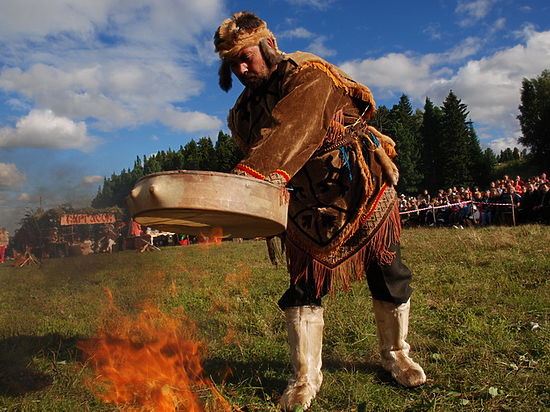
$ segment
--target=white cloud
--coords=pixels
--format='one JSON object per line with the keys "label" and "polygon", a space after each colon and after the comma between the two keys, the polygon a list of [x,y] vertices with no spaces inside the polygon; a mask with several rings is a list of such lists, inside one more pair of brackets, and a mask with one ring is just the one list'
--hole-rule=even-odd
{"label": "white cloud", "polygon": [[18,170],[15,164],[11,163],[4,163],[0,162],[0,190],[12,189],[21,185],[26,179],[26,175]]}
{"label": "white cloud", "polygon": [[314,36],[315,36],[315,34],[308,30],[302,27],[297,27],[297,28],[286,30],[277,34],[277,38],[310,38]]}
{"label": "white cloud", "polygon": [[63,65],[63,69],[41,63],[31,66],[26,72],[18,68],[6,68],[0,72],[0,87],[7,91],[16,92],[35,102],[40,107],[48,108],[60,115],[78,119],[95,118],[104,129],[114,127],[133,126],[160,119],[147,117],[145,113],[150,106],[164,106],[173,102],[187,100],[190,96],[198,94],[202,87],[201,83],[195,79],[192,71],[178,66],[174,63],[169,61],[144,62],[127,60],[117,60],[94,65],[71,67],[70,61]]}
{"label": "white cloud", "polygon": [[477,60],[470,60],[457,69],[452,69],[447,65],[462,56],[469,55],[476,50],[474,39],[446,53],[419,56],[393,53],[376,59],[346,62],[340,66],[359,81],[376,90],[375,96],[395,96],[404,93],[421,104],[426,96],[437,102],[441,102],[451,89],[468,107],[472,120],[478,123],[500,128],[508,135],[514,135],[519,127],[516,117],[520,100],[520,91],[522,79],[536,77],[547,67],[550,60],[550,31],[536,32],[527,27],[524,32],[526,42]]}
{"label": "white cloud", "polygon": [[442,39],[441,26],[439,23],[430,23],[421,31],[425,34],[431,39],[435,40],[439,40]]}
{"label": "white cloud", "polygon": [[21,0],[15,1],[3,0],[0,18],[0,38],[12,40],[22,36],[34,41],[42,40],[47,36],[77,37],[81,40],[93,40],[99,30],[122,40],[143,43],[155,42],[159,37],[167,40],[174,40],[188,44],[194,42],[195,36],[207,27],[211,27],[220,21],[223,5],[222,0],[169,0],[154,2],[146,0],[50,0],[46,2],[33,0]]}
{"label": "white cloud", "polygon": [[430,88],[432,82],[431,71],[433,60],[432,56],[420,57],[416,57],[398,53],[391,53],[377,59],[368,59],[360,61],[359,60],[343,63],[340,67],[358,81],[370,87],[375,87],[379,89],[380,93],[385,96],[398,95],[402,93],[410,94],[414,97],[421,95],[424,91]]}
{"label": "white cloud", "polygon": [[475,1],[460,0],[455,10],[458,13],[465,16],[458,22],[462,26],[470,26],[481,20],[487,16],[491,9],[494,2],[494,0],[473,0]]}
{"label": "white cloud", "polygon": [[498,18],[493,24],[490,29],[490,33],[493,34],[503,29],[505,29],[504,28],[506,24],[506,19],[504,18]]}
{"label": "white cloud", "polygon": [[94,24],[102,25],[106,23],[109,9],[117,2],[113,0],[96,0],[92,2],[81,0],[68,1],[64,0],[50,0],[46,2],[33,0],[20,0],[16,1],[4,0],[1,2],[2,12],[0,16],[0,36],[7,38],[23,35],[32,39],[45,36],[49,34],[61,32],[73,32],[88,33],[94,31]]}
{"label": "white cloud", "polygon": [[169,107],[159,116],[163,122],[176,130],[182,130],[188,132],[194,132],[202,130],[209,130],[214,131],[219,130],[222,126],[222,122],[216,117],[207,115],[203,113],[194,111],[188,112],[184,112],[171,107]]}
{"label": "white cloud", "polygon": [[54,112],[50,110],[42,110],[34,109],[26,116],[18,120],[15,128],[7,127],[0,129],[0,147],[35,147],[44,148],[75,149],[86,151],[93,149],[99,142],[97,139],[88,135],[86,126],[84,122],[75,122],[66,117],[56,116]]}
{"label": "white cloud", "polygon": [[471,111],[472,118],[476,121],[496,126],[504,126],[511,130],[517,129],[518,125],[516,119],[520,102],[520,92],[522,79],[538,76],[547,66],[550,59],[550,31],[538,33],[533,33],[525,45],[519,45],[499,52],[483,59],[470,61],[458,70],[455,76],[442,82],[432,89],[435,94],[441,96],[449,89],[453,89],[468,105]]}
{"label": "white cloud", "polygon": [[467,37],[458,45],[452,49],[448,52],[443,54],[442,58],[448,62],[459,61],[464,59],[477,53],[480,49],[482,44],[480,39],[476,37]]}
{"label": "white cloud", "polygon": [[316,8],[321,9],[325,9],[329,7],[330,5],[334,0],[287,0],[289,3],[294,5],[301,6],[307,6]]}
{"label": "white cloud", "polygon": [[195,50],[197,55],[196,59],[197,63],[202,64],[206,66],[211,66],[219,63],[219,58],[218,54],[214,50],[213,44],[211,38],[206,38],[201,41],[197,41],[195,45]]}
{"label": "white cloud", "polygon": [[[312,39],[308,46],[307,45],[305,50],[323,57],[328,57],[336,55],[336,51],[326,46],[325,43],[328,39],[327,36],[314,33],[302,27],[297,27],[277,33],[277,38],[284,39]],[[287,24],[294,24],[293,19],[287,19]]]}
{"label": "white cloud", "polygon": [[29,202],[37,200],[35,198],[34,200],[30,194],[26,192],[22,192],[17,198],[18,201],[25,202]]}
{"label": "white cloud", "polygon": [[0,73],[0,88],[9,93],[13,103],[21,96],[32,107],[51,110],[57,114],[75,120],[92,121],[95,126],[104,130],[122,127],[132,127],[163,120],[157,117],[150,117],[150,113],[161,113],[167,107],[173,106],[199,94],[205,85],[198,80],[200,65],[211,65],[217,60],[211,40],[213,31],[222,18],[223,0],[166,0],[158,3],[145,0],[53,0],[46,2],[27,0],[13,2],[0,0],[3,4],[0,16],[0,46],[7,53],[3,57],[4,68]]}
{"label": "white cloud", "polygon": [[511,137],[493,139],[488,145],[497,155],[502,151],[508,148],[512,148],[517,147],[521,150],[523,150],[523,148],[518,142],[516,137],[509,136]]}
{"label": "white cloud", "polygon": [[313,42],[308,45],[306,49],[310,52],[318,55],[322,57],[328,57],[336,55],[337,52],[333,49],[331,49],[325,45],[325,41],[327,40],[327,36],[317,36],[313,41]]}
{"label": "white cloud", "polygon": [[82,181],[83,184],[88,185],[95,184],[101,182],[103,182],[104,178],[103,176],[97,175],[89,175],[87,176],[83,176]]}

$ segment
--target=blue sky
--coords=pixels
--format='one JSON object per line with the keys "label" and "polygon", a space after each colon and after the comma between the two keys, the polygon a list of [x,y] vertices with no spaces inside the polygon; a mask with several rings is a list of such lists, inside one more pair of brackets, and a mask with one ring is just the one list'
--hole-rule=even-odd
{"label": "blue sky", "polygon": [[371,88],[379,105],[393,106],[404,92],[416,107],[422,108],[426,96],[439,105],[451,89],[468,107],[483,147],[491,147],[496,151],[515,146],[520,127],[516,119],[522,78],[533,78],[550,66],[550,3],[546,0],[439,0],[416,2],[393,1],[297,0],[234,1],[230,0],[0,0],[0,224],[12,231],[27,209],[54,207],[68,201],[76,207],[87,206],[105,177],[132,166],[136,157],[183,145],[193,138],[216,135],[220,129],[226,131],[225,118],[241,88],[237,81],[229,94],[217,88],[218,61],[210,39],[222,19],[237,11],[250,10],[267,20],[283,51],[308,50],[334,63]]}

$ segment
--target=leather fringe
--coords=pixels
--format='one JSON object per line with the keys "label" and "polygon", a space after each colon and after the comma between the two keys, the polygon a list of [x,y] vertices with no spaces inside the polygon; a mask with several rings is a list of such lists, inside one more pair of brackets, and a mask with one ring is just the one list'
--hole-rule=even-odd
{"label": "leather fringe", "polygon": [[346,130],[344,124],[345,117],[344,116],[343,109],[339,109],[335,114],[331,122],[324,140],[327,140],[331,142],[334,142],[342,138]]}
{"label": "leather fringe", "polygon": [[397,202],[384,221],[365,243],[357,251],[344,261],[340,262],[334,267],[328,266],[315,259],[297,246],[287,237],[286,242],[287,264],[292,282],[296,283],[302,278],[308,279],[313,276],[316,290],[317,298],[328,292],[332,295],[338,289],[347,290],[353,281],[361,281],[371,264],[391,265],[397,253],[389,250],[390,246],[400,243],[401,223]]}

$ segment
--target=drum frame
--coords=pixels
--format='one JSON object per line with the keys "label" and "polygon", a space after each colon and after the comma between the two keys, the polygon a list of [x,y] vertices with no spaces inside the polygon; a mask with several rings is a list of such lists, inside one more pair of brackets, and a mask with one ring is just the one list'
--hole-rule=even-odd
{"label": "drum frame", "polygon": [[144,226],[169,232],[193,235],[207,235],[213,231],[221,229],[224,236],[249,238],[268,236],[281,233],[286,229],[288,208],[288,193],[285,189],[255,178],[226,173],[205,171],[176,170],[151,174],[143,177],[137,181],[135,186],[126,200],[128,208],[135,221]]}

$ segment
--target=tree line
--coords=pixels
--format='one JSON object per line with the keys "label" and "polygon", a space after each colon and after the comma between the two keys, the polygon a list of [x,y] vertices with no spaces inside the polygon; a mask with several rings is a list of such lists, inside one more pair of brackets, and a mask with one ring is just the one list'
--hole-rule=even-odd
{"label": "tree line", "polygon": [[109,178],[105,178],[95,197],[92,201],[92,207],[99,208],[114,206],[125,207],[125,199],[140,178],[151,173],[174,170],[200,170],[228,172],[241,160],[243,154],[230,136],[220,131],[215,145],[209,137],[202,137],[198,141],[192,140],[177,150],[168,149],[167,151],[162,150],[150,156],[137,157],[131,169],[123,169],[120,174],[113,173]]}
{"label": "tree line", "polygon": [[372,121],[380,131],[395,138],[398,154],[396,162],[400,172],[400,180],[396,190],[402,193],[417,193],[424,189],[431,191],[450,186],[482,184],[489,178],[491,170],[498,158],[490,148],[483,152],[472,122],[468,118],[467,107],[451,90],[440,108],[427,97],[423,110],[413,111],[409,98],[405,95],[401,96],[398,103],[389,109],[384,106],[380,107]]}
{"label": "tree line", "polygon": [[[404,93],[391,109],[381,105],[370,123],[383,133],[392,137],[396,142],[398,154],[396,162],[400,172],[400,180],[397,189],[400,193],[416,194],[427,188],[431,193],[437,189],[458,186],[486,185],[491,180],[494,167],[498,162],[506,162],[528,156],[540,170],[547,170],[550,164],[550,70],[545,70],[536,79],[524,79],[522,84],[520,112],[519,119],[523,135],[518,141],[531,151],[507,148],[497,155],[489,148],[482,150],[466,105],[451,90],[439,108],[427,97],[423,109],[414,111],[409,99]],[[215,144],[207,137],[191,141],[177,150],[160,151],[152,156],[137,157],[132,168],[106,178],[92,202],[92,207],[100,208],[114,206],[125,207],[125,198],[139,178],[151,173],[173,170],[204,170],[229,172],[243,156],[230,136],[220,131]]]}

